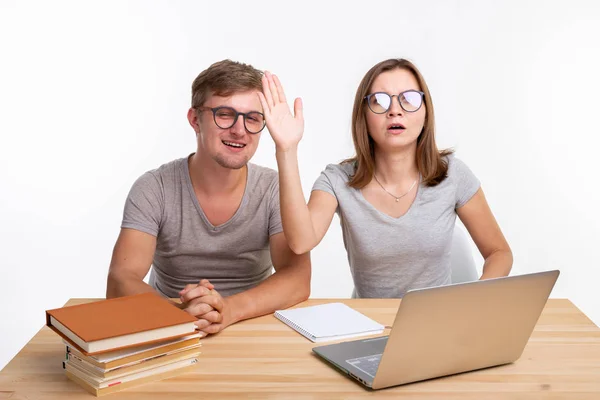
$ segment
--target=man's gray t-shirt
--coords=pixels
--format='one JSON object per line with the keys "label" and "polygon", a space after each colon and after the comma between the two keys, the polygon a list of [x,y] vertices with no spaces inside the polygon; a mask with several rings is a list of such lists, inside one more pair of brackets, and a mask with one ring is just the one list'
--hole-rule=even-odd
{"label": "man's gray t-shirt", "polygon": [[272,271],[269,242],[270,236],[282,232],[279,202],[278,176],[276,171],[253,164],[248,164],[248,173],[246,186],[240,206],[231,219],[219,226],[213,226],[206,217],[197,199],[191,182],[187,157],[163,165],[157,169],[144,173],[134,184],[127,198],[121,227],[135,229],[157,237],[157,242],[149,284],[165,297],[179,297],[178,293],[186,284],[197,283],[201,279],[209,279],[222,296],[228,296],[250,289],[271,275]]}
{"label": "man's gray t-shirt", "polygon": [[355,287],[353,296],[361,298],[400,298],[411,289],[451,284],[450,254],[457,209],[466,203],[479,190],[480,182],[463,162],[452,155],[447,158],[449,164],[447,178],[435,187],[430,187],[420,184],[413,204],[403,216],[395,218],[379,211],[364,198],[361,191],[348,186],[349,180],[356,170],[353,163],[329,164],[315,183],[312,190],[322,190],[335,196],[338,202],[337,212],[340,218],[344,242]]}

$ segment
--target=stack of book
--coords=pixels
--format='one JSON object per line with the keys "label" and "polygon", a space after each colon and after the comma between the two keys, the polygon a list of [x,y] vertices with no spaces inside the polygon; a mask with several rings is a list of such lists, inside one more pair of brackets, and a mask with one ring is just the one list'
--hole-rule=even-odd
{"label": "stack of book", "polygon": [[168,378],[185,372],[194,367],[198,361],[200,342],[200,335],[196,332],[194,323],[196,319],[155,293],[145,293],[137,295],[123,297],[56,309],[46,311],[46,324],[63,338],[66,348],[66,357],[63,365],[67,377],[81,386],[89,392],[97,396],[118,391],[144,383]]}

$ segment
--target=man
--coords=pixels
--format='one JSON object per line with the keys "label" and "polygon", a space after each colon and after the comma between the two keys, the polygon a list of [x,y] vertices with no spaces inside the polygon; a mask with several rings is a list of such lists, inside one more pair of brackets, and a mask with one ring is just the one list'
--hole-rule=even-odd
{"label": "man", "polygon": [[[107,281],[107,298],[128,295],[155,290],[165,297],[180,299],[184,310],[198,318],[196,325],[205,334],[217,332],[238,321],[270,313],[299,303],[309,297],[311,268],[309,254],[295,255],[290,249],[283,233],[280,214],[278,179],[276,171],[249,163],[256,150],[265,122],[258,94],[262,89],[262,73],[249,65],[225,60],[214,64],[197,76],[192,85],[192,106],[188,112],[188,121],[196,133],[197,151],[188,157],[173,161],[142,175],[134,184],[126,201],[121,231],[114,249]],[[152,264],[150,284],[142,282]]]}

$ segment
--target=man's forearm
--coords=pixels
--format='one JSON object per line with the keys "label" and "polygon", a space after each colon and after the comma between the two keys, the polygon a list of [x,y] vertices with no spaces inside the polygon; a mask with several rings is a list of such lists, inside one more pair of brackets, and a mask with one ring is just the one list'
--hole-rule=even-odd
{"label": "man's forearm", "polygon": [[152,287],[136,276],[119,274],[109,273],[107,283],[106,297],[111,298],[124,296],[148,292],[155,291]]}
{"label": "man's forearm", "polygon": [[257,286],[249,290],[226,298],[227,306],[230,310],[232,319],[231,323],[271,313],[279,309],[283,309],[289,307],[307,299],[310,293],[310,277],[311,271],[309,257],[299,265],[296,265],[281,269]]}
{"label": "man's forearm", "polygon": [[[156,292],[154,288],[153,288],[138,277],[130,276],[118,276],[109,273],[107,285],[106,299],[149,292]],[[174,301],[171,299],[166,299],[172,304],[181,309],[182,305],[179,301]]]}

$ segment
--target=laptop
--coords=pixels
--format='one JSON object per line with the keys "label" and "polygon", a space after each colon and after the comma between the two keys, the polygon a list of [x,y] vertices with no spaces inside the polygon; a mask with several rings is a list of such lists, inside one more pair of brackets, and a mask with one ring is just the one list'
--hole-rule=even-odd
{"label": "laptop", "polygon": [[315,347],[313,351],[319,356],[369,388],[378,389],[515,362],[520,357],[527,343],[559,275],[559,270],[549,271],[413,290],[406,293],[402,300],[389,336],[371,338]]}

